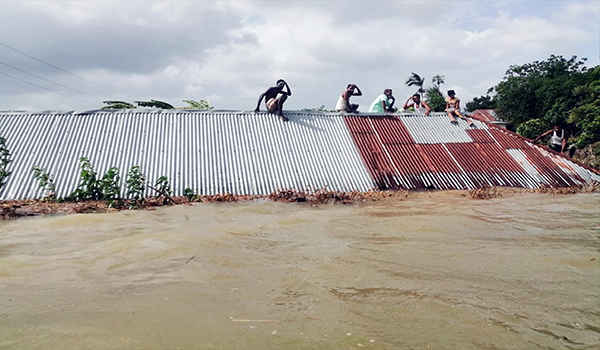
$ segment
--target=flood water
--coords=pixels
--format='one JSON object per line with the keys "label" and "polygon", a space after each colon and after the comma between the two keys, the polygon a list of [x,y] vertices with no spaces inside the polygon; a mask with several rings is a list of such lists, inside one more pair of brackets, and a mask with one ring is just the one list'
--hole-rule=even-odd
{"label": "flood water", "polygon": [[600,349],[600,194],[561,195],[521,194],[486,200],[467,199],[454,192],[437,192],[371,203],[318,206],[263,201],[244,203],[211,203],[161,208],[155,211],[130,211],[106,214],[89,214],[0,221],[0,349]]}

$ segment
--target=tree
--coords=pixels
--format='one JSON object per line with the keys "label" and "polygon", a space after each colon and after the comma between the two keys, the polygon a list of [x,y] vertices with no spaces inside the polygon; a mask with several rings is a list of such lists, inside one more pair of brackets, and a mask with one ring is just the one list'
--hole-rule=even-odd
{"label": "tree", "polygon": [[101,110],[118,109],[134,109],[137,107],[136,106],[126,102],[120,101],[103,101],[103,103],[108,105],[101,108]]}
{"label": "tree", "polygon": [[495,99],[488,94],[480,97],[476,97],[471,101],[467,103],[466,104],[466,110],[470,112],[475,110],[478,109],[495,109]]}
{"label": "tree", "polygon": [[405,84],[410,87],[411,86],[418,86],[418,88],[417,92],[420,94],[424,93],[425,91],[423,88],[423,86],[425,79],[420,77],[419,75],[413,72],[412,72],[411,76],[408,78]]}
{"label": "tree", "polygon": [[187,100],[185,99],[181,101],[189,104],[190,105],[186,107],[182,107],[179,109],[188,109],[209,110],[215,108],[211,106],[210,101],[202,99],[203,100],[198,101],[192,100]]}
{"label": "tree", "polygon": [[575,96],[581,99],[581,102],[576,105],[576,107],[570,110],[568,121],[576,126],[580,130],[580,134],[576,138],[575,143],[578,148],[582,148],[587,145],[600,141],[600,66],[599,65],[585,73],[585,84],[575,88],[573,92]]}
{"label": "tree", "polygon": [[134,101],[138,106],[143,107],[151,107],[163,109],[174,109],[174,107],[166,102],[155,100],[151,99],[153,100],[147,101]]}
{"label": "tree", "polygon": [[443,75],[438,75],[440,74],[436,75],[432,78],[432,83],[437,84],[437,87],[439,91],[440,89],[440,85],[445,83],[445,76]]}
{"label": "tree", "polygon": [[446,104],[444,96],[438,86],[434,86],[429,88],[425,91],[426,99],[427,103],[434,112],[444,112]]}
{"label": "tree", "polygon": [[527,121],[533,119],[540,119],[549,129],[556,123],[565,122],[571,108],[577,104],[583,98],[574,94],[574,89],[582,83],[586,70],[584,66],[585,59],[579,60],[574,56],[568,60],[560,56],[551,55],[549,59],[542,61],[536,61],[522,65],[513,65],[507,71],[504,78],[496,87],[495,105],[497,112],[501,117],[515,128]]}

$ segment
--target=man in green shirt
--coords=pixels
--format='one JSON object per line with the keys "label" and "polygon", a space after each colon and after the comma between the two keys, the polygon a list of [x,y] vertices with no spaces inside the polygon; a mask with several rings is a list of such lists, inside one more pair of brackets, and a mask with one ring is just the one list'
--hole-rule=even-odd
{"label": "man in green shirt", "polygon": [[393,107],[395,100],[392,94],[392,89],[385,89],[382,95],[376,98],[374,102],[370,106],[369,112],[376,113],[393,113],[394,111]]}

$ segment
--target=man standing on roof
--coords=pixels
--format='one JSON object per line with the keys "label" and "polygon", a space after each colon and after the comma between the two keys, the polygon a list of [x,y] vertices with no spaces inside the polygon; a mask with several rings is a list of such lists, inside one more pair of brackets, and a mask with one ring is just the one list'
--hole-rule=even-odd
{"label": "man standing on roof", "polygon": [[376,98],[370,107],[369,112],[376,113],[392,113],[395,111],[393,107],[395,100],[392,94],[392,89],[385,89],[382,95]]}
{"label": "man standing on roof", "polygon": [[568,131],[563,128],[561,124],[556,124],[554,128],[547,131],[538,136],[532,143],[535,143],[545,136],[552,134],[549,140],[549,147],[554,151],[562,153],[569,148],[569,157],[573,157],[572,156],[576,148],[571,147],[567,148],[567,141],[570,135]]}
{"label": "man standing on roof", "polygon": [[420,94],[416,93],[407,100],[403,108],[406,110],[412,107],[414,108],[415,112],[420,113],[422,113],[428,116],[431,110],[431,109],[425,101],[421,101],[421,97]]}
{"label": "man standing on roof", "polygon": [[342,112],[353,113],[359,113],[358,110],[359,104],[350,104],[350,96],[362,96],[362,93],[358,86],[354,84],[348,84],[347,88],[342,92],[337,102],[336,107],[336,111]]}
{"label": "man standing on roof", "polygon": [[[290,120],[283,115],[283,104],[291,94],[291,90],[287,83],[283,79],[279,79],[276,83],[276,86],[268,88],[264,93],[259,96],[259,98],[256,109],[254,111],[255,113],[259,112],[260,108],[260,104],[263,98],[265,98],[265,105],[267,110],[278,115],[278,117],[284,121],[288,121]],[[284,90],[285,87],[287,91]]]}

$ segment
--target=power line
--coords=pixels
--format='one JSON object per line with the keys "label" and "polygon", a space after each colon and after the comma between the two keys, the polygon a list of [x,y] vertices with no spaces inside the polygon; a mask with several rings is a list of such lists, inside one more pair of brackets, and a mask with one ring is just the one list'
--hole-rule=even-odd
{"label": "power line", "polygon": [[95,106],[93,107],[98,107],[98,105],[93,104],[87,101],[82,100],[74,97],[63,94],[33,83],[27,81],[10,75],[0,72],[0,75],[4,75],[6,76],[20,81],[37,87],[54,93],[60,95],[89,104]]}
{"label": "power line", "polygon": [[96,83],[77,75],[66,70],[51,64],[18,50],[0,42],[0,46],[1,45],[17,52],[26,56],[32,59],[47,65],[61,71],[76,77],[90,83],[111,91],[127,97],[130,98],[134,98],[132,97],[117,91],[110,88]]}
{"label": "power line", "polygon": [[24,73],[35,77],[40,79],[51,83],[65,88],[70,90],[93,98],[99,100],[103,100],[99,98],[88,94],[78,90],[74,89],[71,88],[62,84],[54,82],[29,72],[20,69],[11,65],[1,62],[0,63],[0,64],[4,65]]}

